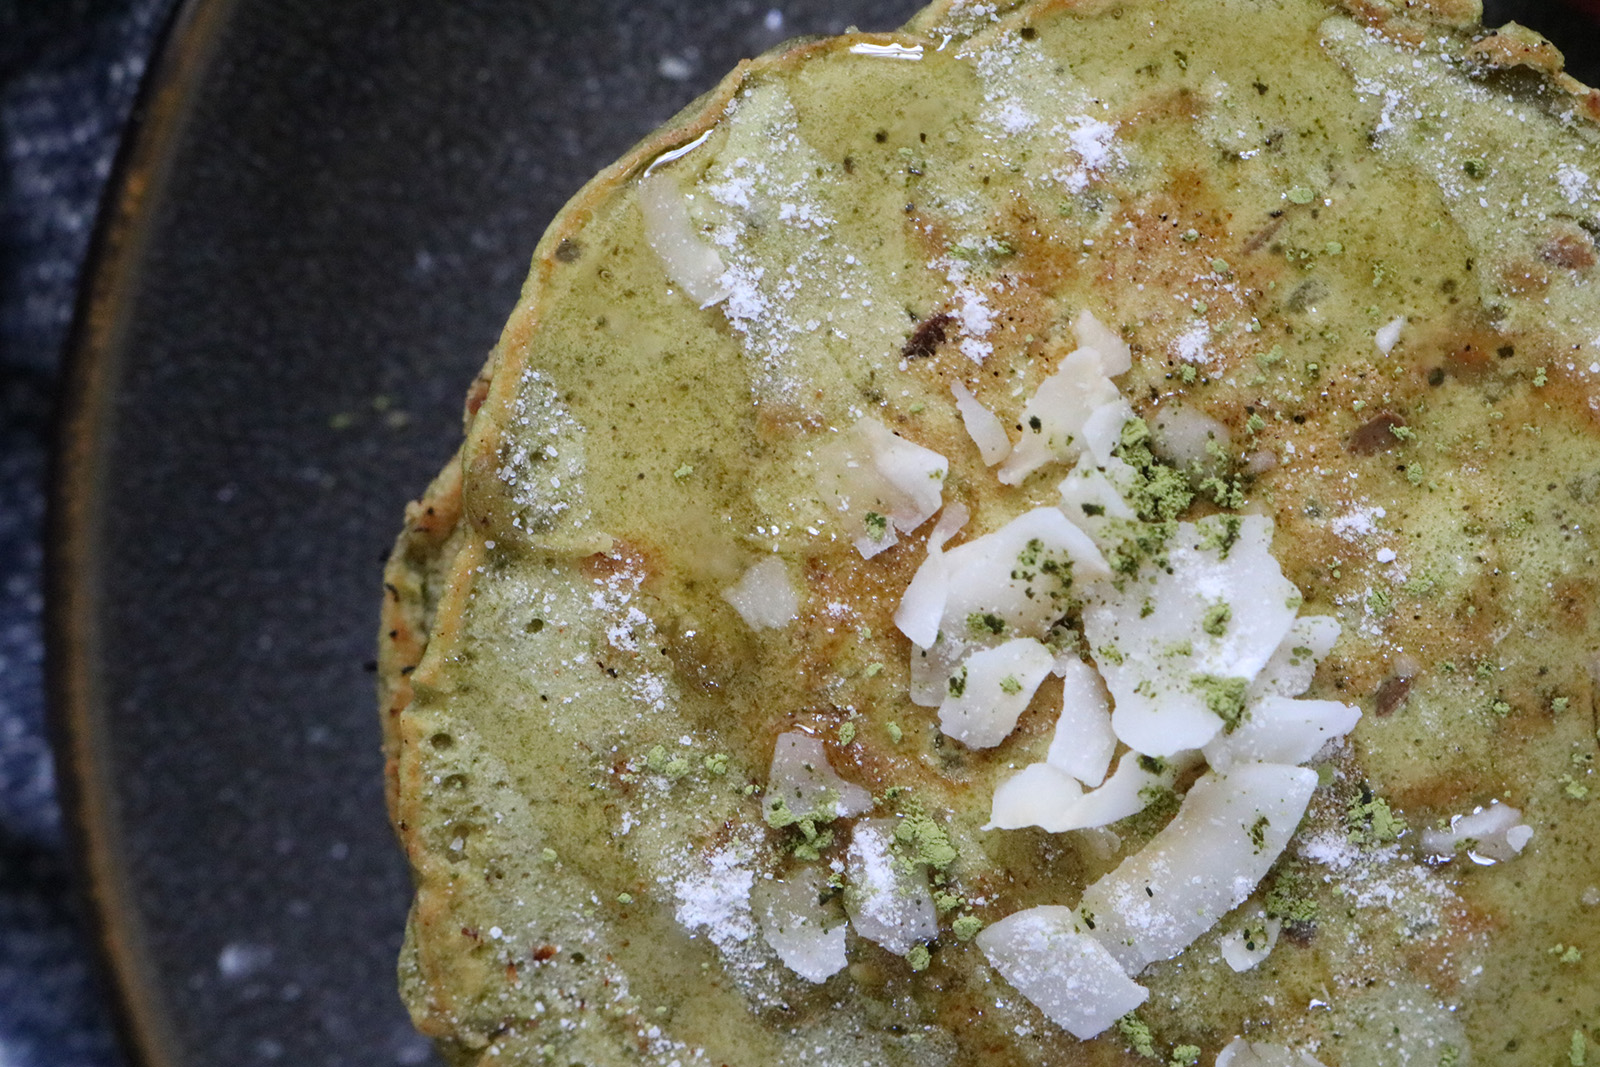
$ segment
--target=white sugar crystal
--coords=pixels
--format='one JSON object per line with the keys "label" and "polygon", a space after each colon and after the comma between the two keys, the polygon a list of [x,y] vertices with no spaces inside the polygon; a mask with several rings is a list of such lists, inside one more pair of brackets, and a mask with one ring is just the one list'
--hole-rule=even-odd
{"label": "white sugar crystal", "polygon": [[855,825],[847,852],[845,908],[857,933],[896,955],[905,956],[918,943],[937,936],[936,911],[922,866],[899,863],[891,851],[896,819],[865,819]]}
{"label": "white sugar crystal", "polygon": [[[1168,548],[1169,569],[1149,568],[1135,581],[1098,583],[1083,612],[1085,632],[1114,700],[1113,724],[1119,738],[1137,751],[1162,756],[1207,744],[1222,726],[1222,719],[1207,705],[1208,691],[1218,681],[1254,679],[1290,631],[1299,594],[1271,553],[1272,521],[1264,516],[1244,516],[1232,547],[1222,548],[1218,518],[1180,525]],[[1227,612],[1219,626],[1214,620],[1218,611]]]}
{"label": "white sugar crystal", "polygon": [[737,584],[723,591],[722,597],[732,605],[747,625],[754,629],[771,629],[785,627],[797,617],[799,604],[797,594],[790,582],[785,564],[776,556],[771,556],[748,568]]}
{"label": "white sugar crystal", "polygon": [[1014,913],[981,931],[975,940],[993,968],[1056,1024],[1083,1041],[1095,1036],[1144,1002],[1149,992],[1131,981],[1108,952],[1094,939],[1075,930],[1073,909],[1057,906],[1041,906]]}
{"label": "white sugar crystal", "polygon": [[1143,848],[1085,890],[1080,907],[1093,918],[1093,933],[1132,975],[1150,963],[1174,956],[1211,928],[1221,917],[1249,897],[1296,829],[1318,780],[1315,770],[1267,764],[1246,764],[1224,775],[1212,770],[1201,777],[1185,797],[1175,818]]}
{"label": "white sugar crystal", "polygon": [[1062,770],[1087,786],[1099,786],[1103,781],[1115,749],[1116,737],[1111,725],[1110,704],[1102,682],[1096,671],[1077,657],[1071,654],[1057,658],[1055,670],[1063,679],[1062,713],[1058,719],[1046,759],[1048,763]]}
{"label": "white sugar crystal", "polygon": [[1054,374],[1042,382],[1034,396],[1026,403],[1019,419],[1020,437],[997,474],[1001,482],[1008,485],[1017,485],[1032,472],[1052,461],[1070,463],[1081,453],[1084,425],[1095,408],[1122,399],[1115,385],[1103,372],[1100,354],[1091,349],[1079,348],[1065,357]]}
{"label": "white sugar crystal", "polygon": [[1219,733],[1203,750],[1208,763],[1218,771],[1225,771],[1237,763],[1251,762],[1297,764],[1306,762],[1328,742],[1346,736],[1362,715],[1355,706],[1327,700],[1308,700],[1269,695],[1247,706],[1239,726],[1231,733]]}
{"label": "white sugar crystal", "polygon": [[819,983],[846,967],[846,929],[842,916],[836,916],[821,904],[823,886],[821,870],[806,866],[785,879],[762,880],[755,883],[751,895],[752,909],[765,939],[786,966],[810,982]]}
{"label": "white sugar crystal", "polygon": [[872,807],[872,798],[866,789],[845,781],[829,765],[823,743],[817,738],[792,730],[779,735],[775,746],[765,801],[770,805],[781,800],[790,814],[800,818],[816,817],[824,820],[861,814]]}
{"label": "white sugar crystal", "polygon": [[986,748],[996,746],[1011,733],[1038,686],[1054,666],[1054,656],[1044,645],[1031,638],[1016,638],[991,649],[981,650],[968,657],[947,685],[947,692],[939,708],[939,719],[942,732],[973,748]]}

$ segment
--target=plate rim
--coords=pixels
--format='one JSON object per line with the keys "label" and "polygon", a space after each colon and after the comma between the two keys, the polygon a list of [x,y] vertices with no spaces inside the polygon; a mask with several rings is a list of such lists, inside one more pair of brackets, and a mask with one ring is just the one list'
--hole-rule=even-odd
{"label": "plate rim", "polygon": [[151,224],[170,190],[166,182],[202,85],[240,0],[174,0],[166,13],[151,60],[131,107],[99,206],[63,355],[45,515],[44,610],[46,724],[52,747],[75,900],[90,937],[94,975],[103,990],[121,1051],[134,1067],[174,1067],[185,1062],[180,1039],[130,887],[107,719],[110,710],[100,673],[105,492],[114,400],[123,370],[123,345],[136,308],[141,268],[150,247]]}

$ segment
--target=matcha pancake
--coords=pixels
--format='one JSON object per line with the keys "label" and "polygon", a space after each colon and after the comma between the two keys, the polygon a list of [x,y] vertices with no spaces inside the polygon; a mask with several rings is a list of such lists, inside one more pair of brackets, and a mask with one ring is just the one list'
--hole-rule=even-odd
{"label": "matcha pancake", "polygon": [[581,191],[542,239],[520,302],[468,399],[465,444],[408,515],[387,572],[380,671],[392,814],[417,880],[399,979],[414,1018],[453,1064],[1010,1065],[1550,1065],[1600,1056],[1600,778],[1596,778],[1600,519],[1600,97],[1565,76],[1552,46],[1517,26],[1486,32],[1471,0],[1038,0],[935,4],[899,32],[803,41],[748,63]]}

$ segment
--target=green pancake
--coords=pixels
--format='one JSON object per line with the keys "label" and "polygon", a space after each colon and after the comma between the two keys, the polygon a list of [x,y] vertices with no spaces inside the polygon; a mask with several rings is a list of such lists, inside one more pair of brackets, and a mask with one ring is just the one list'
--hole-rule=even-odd
{"label": "green pancake", "polygon": [[[453,1065],[1075,1064],[1281,1062],[1236,1038],[1304,1052],[1326,1066],[1600,1063],[1600,777],[1596,779],[1600,525],[1600,96],[1564,77],[1556,50],[1522,28],[1484,32],[1472,0],[1038,0],[935,4],[898,33],[804,41],[749,62],[575,196],[541,241],[520,301],[470,397],[463,448],[409,513],[386,575],[380,672],[392,815],[417,880],[399,980],[414,1019]],[[1193,843],[1201,793],[1252,774],[1179,737],[1177,700],[1224,745],[1254,728],[1255,670],[1163,677],[1171,658],[1230,642],[1268,617],[1337,619],[1333,647],[1291,650],[1319,708],[1362,712],[1314,754],[1265,761],[1312,791],[1287,820],[1263,803],[1233,822],[1260,860],[1201,934],[1113,975],[1138,1007],[1080,1041],[1060,1020],[1112,988],[1063,989],[1142,946],[1091,907],[1120,872]],[[997,788],[1046,759],[1077,656],[1112,692],[1122,753],[1139,693],[1155,706],[1135,814],[1086,830],[989,829]],[[1034,629],[982,610],[944,620],[927,655],[906,635],[907,588],[920,575],[1039,509],[1058,509],[1099,547],[1052,556],[1048,533],[1023,540],[1010,574]],[[1139,647],[1134,627],[1184,624],[1162,606],[1193,558],[1223,569],[1236,539],[1262,529],[1291,595],[1216,593],[1190,639]],[[1102,444],[1035,418],[1080,363],[1102,405],[1131,404]],[[1043,994],[998,949],[1007,916],[1056,906],[1062,941],[1021,939],[1054,993]],[[835,970],[807,977],[780,948],[785,900],[816,911]],[[1061,501],[1073,471],[1117,474],[1130,518]],[[959,715],[991,716],[1015,695],[1015,726],[982,748]],[[1015,637],[1014,655],[984,698],[976,654]],[[1104,604],[1148,588],[1146,618],[1106,624]],[[1503,823],[1448,836],[1450,821],[1481,808]],[[1277,581],[1239,549],[1231,582]],[[1225,953],[1276,939],[1263,959],[1237,972]],[[940,656],[933,704],[912,698]]]}

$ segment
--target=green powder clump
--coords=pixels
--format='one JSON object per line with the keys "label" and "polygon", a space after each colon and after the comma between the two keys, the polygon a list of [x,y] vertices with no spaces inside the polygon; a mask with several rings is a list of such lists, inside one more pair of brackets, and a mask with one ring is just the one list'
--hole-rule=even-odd
{"label": "green powder clump", "polygon": [[1203,695],[1207,708],[1223,720],[1225,732],[1231,732],[1240,724],[1245,708],[1245,698],[1249,680],[1242,678],[1227,678],[1206,674],[1193,676],[1190,683]]}
{"label": "green powder clump", "polygon": [[933,818],[922,812],[914,812],[902,818],[895,830],[895,840],[910,851],[912,861],[936,870],[944,870],[957,858],[957,851],[951,844],[944,828]]}

